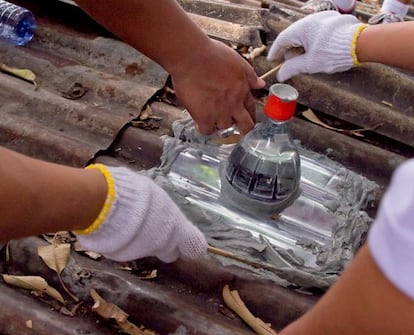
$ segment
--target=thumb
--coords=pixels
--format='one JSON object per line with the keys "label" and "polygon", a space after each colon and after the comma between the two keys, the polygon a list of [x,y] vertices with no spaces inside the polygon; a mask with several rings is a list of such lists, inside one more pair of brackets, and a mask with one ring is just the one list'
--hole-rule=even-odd
{"label": "thumb", "polygon": [[259,77],[256,76],[255,80],[249,80],[250,88],[253,89],[260,89],[264,87],[266,83],[264,80]]}
{"label": "thumb", "polygon": [[266,84],[266,82],[264,80],[257,76],[256,72],[254,70],[250,65],[251,64],[245,64],[247,65],[246,69],[247,77],[248,82],[251,89],[259,89],[263,88]]}
{"label": "thumb", "polygon": [[298,74],[306,72],[305,67],[306,69],[306,54],[302,55],[300,55],[292,58],[284,62],[284,63],[279,70],[277,76],[277,78],[279,82],[283,82]]}

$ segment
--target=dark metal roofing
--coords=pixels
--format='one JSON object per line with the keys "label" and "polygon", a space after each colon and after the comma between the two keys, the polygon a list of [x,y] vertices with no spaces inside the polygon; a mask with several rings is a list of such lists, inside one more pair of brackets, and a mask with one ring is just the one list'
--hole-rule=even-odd
{"label": "dark metal roofing", "polygon": [[[91,160],[127,165],[136,169],[145,169],[158,165],[162,149],[160,135],[171,134],[171,122],[184,116],[181,109],[169,103],[175,96],[163,89],[169,76],[163,69],[98,26],[76,7],[56,1],[14,1],[31,9],[37,18],[38,29],[34,40],[25,47],[16,47],[0,42],[1,62],[11,67],[31,69],[37,75],[38,89],[31,83],[0,72],[0,144],[34,157],[74,166],[84,166]],[[5,334],[116,334],[112,324],[105,322],[87,309],[92,302],[88,295],[91,287],[98,288],[104,297],[129,312],[133,321],[164,334],[250,334],[250,329],[222,304],[221,289],[227,283],[238,289],[247,306],[258,316],[278,330],[308,309],[319,298],[317,292],[313,295],[278,286],[239,267],[225,267],[210,257],[196,262],[180,261],[168,265],[150,258],[135,262],[133,271],[119,271],[118,265],[107,261],[94,261],[73,252],[69,265],[62,275],[66,284],[85,303],[73,316],[47,304],[26,292],[0,283],[0,333]],[[293,135],[307,148],[323,153],[386,187],[395,166],[414,154],[414,74],[376,64],[367,64],[345,73],[332,75],[297,76],[289,82],[300,92],[300,106],[292,127]],[[252,0],[236,1],[180,0],[182,5],[205,31],[214,37],[237,46],[252,46],[269,45],[274,37],[291,22],[303,16],[299,1],[291,0],[281,2]],[[57,287],[59,283],[56,275],[41,262],[36,251],[37,246],[45,243],[39,238],[33,237],[10,242],[10,262],[0,261],[1,273],[41,275]],[[309,106],[320,118],[334,127],[348,129],[369,128],[364,137],[354,137],[348,132],[333,131],[310,122],[301,115]],[[160,123],[148,121],[134,122],[148,104],[153,114],[162,118]],[[263,55],[254,59],[253,63],[258,75],[272,68]],[[158,269],[158,277],[151,281],[142,281],[137,274],[150,269]],[[372,6],[359,3],[357,12],[363,19],[375,12]],[[256,92],[259,113],[267,90]],[[28,320],[34,321],[32,330],[25,325]],[[411,7],[408,19],[414,14]]]}

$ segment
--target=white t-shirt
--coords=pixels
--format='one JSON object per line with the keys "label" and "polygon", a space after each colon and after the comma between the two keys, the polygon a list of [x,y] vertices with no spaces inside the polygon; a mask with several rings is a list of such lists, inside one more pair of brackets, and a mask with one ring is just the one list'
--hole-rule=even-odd
{"label": "white t-shirt", "polygon": [[374,223],[369,233],[368,240],[369,249],[378,266],[390,281],[405,294],[414,299],[414,159],[410,159],[397,168],[393,175],[391,182],[383,198]]}

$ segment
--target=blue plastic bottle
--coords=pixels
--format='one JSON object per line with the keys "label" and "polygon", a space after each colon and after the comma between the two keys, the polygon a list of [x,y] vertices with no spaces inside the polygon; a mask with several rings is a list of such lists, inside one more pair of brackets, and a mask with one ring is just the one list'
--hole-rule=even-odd
{"label": "blue plastic bottle", "polygon": [[33,38],[35,27],[35,20],[33,14],[28,10],[20,6],[10,3],[6,1],[0,0],[0,38],[7,41],[12,44],[21,46],[26,44]]}

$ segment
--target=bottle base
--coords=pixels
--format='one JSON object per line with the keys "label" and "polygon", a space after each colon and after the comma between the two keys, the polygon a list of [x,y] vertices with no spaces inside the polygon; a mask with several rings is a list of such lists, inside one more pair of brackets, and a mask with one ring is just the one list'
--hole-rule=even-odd
{"label": "bottle base", "polygon": [[225,175],[225,168],[224,164],[220,163],[219,168],[219,173],[221,182],[220,195],[221,199],[228,205],[248,214],[258,216],[264,216],[269,219],[275,214],[279,214],[285,209],[294,203],[301,193],[301,189],[299,187],[289,196],[283,200],[270,202],[261,201],[250,197],[249,196],[238,191],[229,183]]}

